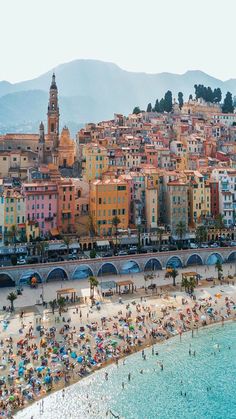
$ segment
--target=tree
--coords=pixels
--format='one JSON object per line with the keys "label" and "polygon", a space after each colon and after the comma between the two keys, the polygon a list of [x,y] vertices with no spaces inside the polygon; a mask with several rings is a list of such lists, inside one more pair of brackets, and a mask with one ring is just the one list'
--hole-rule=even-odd
{"label": "tree", "polygon": [[190,293],[188,294],[192,294],[194,290],[194,289],[196,286],[196,281],[194,277],[192,277],[188,278],[187,276],[183,275],[182,279],[181,286],[185,288],[185,292]]}
{"label": "tree", "polygon": [[162,113],[165,111],[165,101],[163,98],[160,100],[159,107],[159,112]]}
{"label": "tree", "polygon": [[222,280],[223,272],[222,264],[220,260],[218,258],[217,261],[215,265],[216,271],[217,269],[218,276],[218,280],[220,281]]}
{"label": "tree", "polygon": [[193,95],[191,93],[189,96],[189,101],[192,101],[193,99]]}
{"label": "tree", "polygon": [[137,105],[133,110],[133,114],[137,114],[141,113],[141,111],[139,107]]}
{"label": "tree", "polygon": [[52,310],[52,314],[54,315],[55,309],[57,306],[57,300],[55,299],[50,301],[49,300],[49,304]]}
{"label": "tree", "polygon": [[225,113],[233,113],[234,111],[234,107],[233,103],[232,94],[229,92],[226,93],[226,94],[222,108],[222,112]]}
{"label": "tree", "polygon": [[17,298],[17,294],[13,292],[10,292],[7,297],[7,300],[9,300],[11,305],[11,311],[14,311],[14,302]]}
{"label": "tree", "polygon": [[62,239],[65,245],[66,245],[67,251],[67,257],[69,254],[69,246],[71,241],[70,237],[66,236],[63,236]]}
{"label": "tree", "polygon": [[172,97],[172,93],[169,89],[165,94],[164,99],[164,111],[168,112],[168,113],[172,111],[173,106]]}
{"label": "tree", "polygon": [[114,216],[116,217],[113,217],[112,222],[112,226],[115,227],[115,231],[116,243],[116,252],[117,250],[117,244],[118,230],[118,226],[120,223],[121,222],[118,216]]}
{"label": "tree", "polygon": [[220,103],[222,99],[222,93],[220,88],[215,88],[213,94],[213,102],[216,103]]}
{"label": "tree", "polygon": [[220,239],[221,241],[222,230],[225,228],[224,217],[222,214],[218,214],[215,219],[215,221],[214,226],[216,230],[219,230],[220,234]]}
{"label": "tree", "polygon": [[152,112],[152,105],[150,102],[147,107],[147,112]]}
{"label": "tree", "polygon": [[99,284],[99,281],[94,276],[90,276],[88,280],[90,285],[90,298],[93,299],[94,297],[94,292],[95,286],[96,288]]}
{"label": "tree", "polygon": [[184,103],[183,94],[184,93],[180,92],[178,94],[178,98],[179,108],[182,109]]}
{"label": "tree", "polygon": [[176,233],[180,240],[181,244],[182,247],[183,236],[185,235],[186,231],[186,227],[184,223],[185,222],[180,221],[176,226]]}
{"label": "tree", "polygon": [[151,280],[152,281],[154,277],[154,274],[152,273],[148,273],[150,274],[146,274],[144,275],[145,287],[145,292],[147,289],[147,282]]}
{"label": "tree", "polygon": [[171,268],[170,272],[169,270],[169,275],[172,277],[173,281],[173,286],[176,286],[176,277],[177,277],[179,273],[178,272],[175,268]]}
{"label": "tree", "polygon": [[95,249],[91,249],[90,252],[90,258],[96,258],[96,250]]}
{"label": "tree", "polygon": [[160,112],[160,106],[159,101],[160,100],[156,99],[155,105],[153,110],[156,112]]}
{"label": "tree", "polygon": [[198,244],[199,242],[200,246],[203,242],[207,241],[207,231],[206,227],[202,225],[203,226],[198,226],[196,230],[196,240]]}
{"label": "tree", "polygon": [[66,301],[64,297],[60,297],[57,301],[57,302],[59,309],[59,315],[61,316],[62,311],[66,303]]}

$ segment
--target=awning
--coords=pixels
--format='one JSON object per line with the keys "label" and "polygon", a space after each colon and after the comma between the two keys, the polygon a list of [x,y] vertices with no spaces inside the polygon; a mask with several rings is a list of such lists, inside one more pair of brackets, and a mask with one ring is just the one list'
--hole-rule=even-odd
{"label": "awning", "polygon": [[120,239],[120,245],[125,245],[138,244],[138,237],[124,237]]}
{"label": "awning", "polygon": [[96,241],[96,245],[99,247],[109,246],[110,248],[110,244],[108,240],[105,240],[101,241]]}
{"label": "awning", "polygon": [[53,236],[55,236],[59,235],[59,232],[57,228],[53,228],[50,230],[50,234]]}

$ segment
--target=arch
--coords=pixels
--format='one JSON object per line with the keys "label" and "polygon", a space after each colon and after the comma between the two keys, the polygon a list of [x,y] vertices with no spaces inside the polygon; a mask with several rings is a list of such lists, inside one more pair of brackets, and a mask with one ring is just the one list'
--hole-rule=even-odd
{"label": "arch", "polygon": [[227,261],[227,262],[232,263],[232,262],[236,262],[236,251],[232,251],[229,255]]}
{"label": "arch", "polygon": [[221,261],[219,262],[223,263],[223,259],[221,255],[222,254],[216,253],[212,253],[207,257],[206,264],[209,265],[215,265],[217,261]]}
{"label": "arch", "polygon": [[75,280],[85,279],[89,277],[90,276],[94,276],[94,274],[92,270],[89,265],[83,264],[85,265],[81,265],[77,266],[72,276],[72,279]]}
{"label": "arch", "polygon": [[120,273],[123,274],[128,274],[139,273],[141,270],[139,265],[136,261],[130,260],[128,261],[126,261],[121,267]]}
{"label": "arch", "polygon": [[54,268],[48,273],[46,282],[53,281],[64,280],[68,280],[68,276],[66,272],[63,268]]}
{"label": "arch", "polygon": [[7,287],[14,287],[15,285],[15,283],[11,276],[7,273],[0,273],[0,288]]}
{"label": "arch", "polygon": [[30,280],[34,277],[37,279],[37,283],[42,283],[42,279],[39,273],[36,271],[32,269],[30,270],[28,270],[23,273],[20,278],[19,284],[30,284]]}
{"label": "arch", "polygon": [[145,265],[144,270],[145,271],[153,271],[160,270],[162,269],[162,265],[160,261],[156,258],[152,258],[148,260]]}
{"label": "arch", "polygon": [[98,272],[98,276],[111,275],[116,275],[118,274],[116,266],[114,264],[110,262],[105,262],[107,263],[103,263],[101,267],[99,268]]}
{"label": "arch", "polygon": [[196,265],[203,265],[203,261],[201,256],[195,253],[195,254],[190,255],[187,260],[186,264],[187,266]]}
{"label": "arch", "polygon": [[173,256],[169,258],[166,264],[167,269],[168,267],[172,267],[178,269],[176,268],[181,268],[183,267],[183,263],[181,259],[179,259],[181,258],[177,256]]}

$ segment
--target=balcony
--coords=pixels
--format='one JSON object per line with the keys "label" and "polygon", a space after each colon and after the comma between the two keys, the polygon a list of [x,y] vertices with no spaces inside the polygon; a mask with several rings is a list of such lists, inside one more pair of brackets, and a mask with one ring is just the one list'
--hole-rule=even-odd
{"label": "balcony", "polygon": [[54,217],[52,216],[48,217],[45,217],[44,221],[45,219],[45,222],[49,222],[53,221]]}

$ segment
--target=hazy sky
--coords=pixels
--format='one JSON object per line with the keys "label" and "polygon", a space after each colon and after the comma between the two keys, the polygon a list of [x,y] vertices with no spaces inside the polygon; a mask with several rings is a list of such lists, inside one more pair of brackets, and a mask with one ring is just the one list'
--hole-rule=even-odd
{"label": "hazy sky", "polygon": [[164,71],[182,73],[189,69],[199,69],[224,80],[236,77],[235,41],[235,24],[236,0],[2,0],[0,8],[0,37],[1,43],[0,54],[0,80],[18,81],[35,77],[61,63],[80,58],[99,59],[116,63],[126,70],[141,71],[154,73]]}

